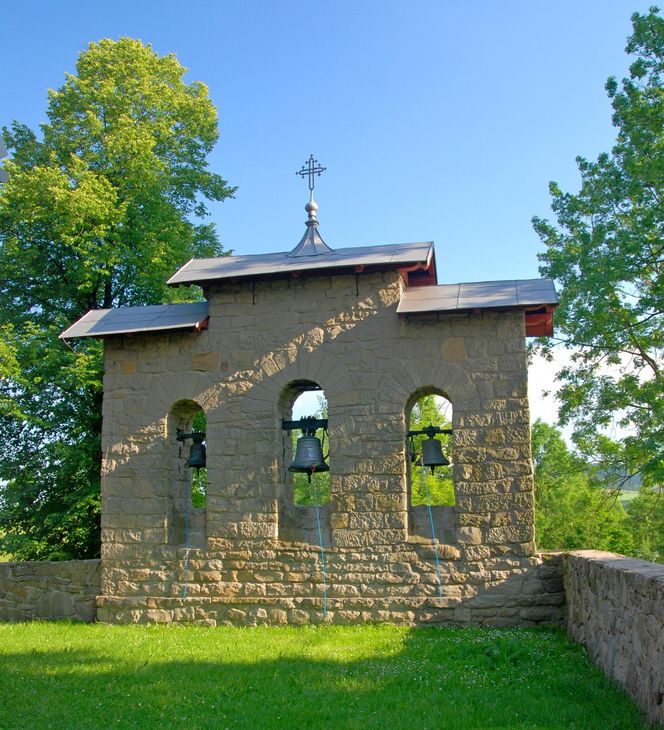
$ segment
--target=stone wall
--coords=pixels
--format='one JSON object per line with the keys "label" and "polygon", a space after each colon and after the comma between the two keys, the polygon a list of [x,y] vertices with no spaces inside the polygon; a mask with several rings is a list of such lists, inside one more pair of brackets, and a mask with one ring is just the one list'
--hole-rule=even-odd
{"label": "stone wall", "polygon": [[646,713],[650,722],[657,722],[664,725],[664,565],[626,558],[615,554],[595,551],[578,551],[565,556],[565,580],[568,632],[572,638],[587,647],[590,657],[610,676],[619,682]]}
{"label": "stone wall", "polygon": [[419,545],[386,551],[356,551],[334,548],[326,550],[326,579],[324,584],[319,552],[312,548],[288,548],[270,541],[259,550],[230,550],[213,554],[190,550],[189,559],[165,560],[157,568],[132,568],[128,563],[105,573],[104,595],[99,596],[97,620],[114,623],[184,622],[207,625],[231,625],[386,622],[411,624],[452,622],[496,626],[563,624],[562,568],[560,555],[538,556],[520,560],[516,568],[508,559],[470,563],[478,572],[469,575],[466,559],[460,550],[447,546],[438,546],[443,577],[442,599],[439,594],[433,547]]}
{"label": "stone wall", "polygon": [[0,563],[0,621],[24,621],[34,619],[67,619],[90,622],[95,619],[95,600],[100,591],[100,560],[73,560],[71,561],[33,561]]}
{"label": "stone wall", "polygon": [[[202,332],[107,337],[105,343],[102,497],[102,585],[98,617],[104,621],[193,620],[204,622],[322,621],[323,580],[319,552],[312,539],[310,514],[296,520],[289,481],[290,437],[280,427],[298,393],[314,383],[324,389],[329,408],[330,502],[324,509],[329,620],[468,621],[495,625],[560,621],[563,592],[553,567],[535,554],[524,312],[480,313],[400,319],[395,312],[405,284],[397,271],[217,285],[210,289],[208,329]],[[444,395],[453,404],[455,508],[436,508],[440,543],[435,549],[427,522],[408,508],[407,409],[414,399],[429,392]],[[202,407],[207,423],[207,503],[203,513],[191,510],[186,451],[175,437]],[[196,543],[181,526],[196,517]],[[442,601],[439,596],[436,549],[442,578]]]}

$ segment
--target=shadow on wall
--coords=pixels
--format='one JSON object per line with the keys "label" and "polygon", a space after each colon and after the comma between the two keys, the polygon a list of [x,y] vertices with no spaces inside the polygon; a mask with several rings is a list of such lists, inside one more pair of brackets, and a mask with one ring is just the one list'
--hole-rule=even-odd
{"label": "shadow on wall", "polygon": [[[228,361],[218,362],[219,353],[202,353],[198,357],[204,358],[212,354],[215,368],[230,371],[213,385],[208,386],[198,398],[208,412],[218,407],[224,399],[223,392],[241,382],[244,394],[250,397],[253,389],[264,390],[263,377],[270,381],[276,380],[286,388],[290,387],[287,371],[307,373],[307,363],[314,363],[312,367],[319,379],[324,380],[334,373],[337,379],[343,380],[346,374],[338,371],[336,363],[319,352],[321,347],[333,341],[341,348],[345,341],[354,337],[356,328],[384,311],[382,303],[378,309],[372,295],[341,311],[334,311],[322,322],[302,330],[279,345],[276,349],[254,354],[239,353]],[[397,289],[392,288],[385,296],[393,299],[395,307],[400,295]],[[282,322],[279,313],[270,310],[268,315],[278,318],[274,325],[281,328]],[[289,282],[288,287],[307,286],[304,282]],[[260,304],[258,286],[255,305]],[[269,393],[274,394],[270,386]]]}

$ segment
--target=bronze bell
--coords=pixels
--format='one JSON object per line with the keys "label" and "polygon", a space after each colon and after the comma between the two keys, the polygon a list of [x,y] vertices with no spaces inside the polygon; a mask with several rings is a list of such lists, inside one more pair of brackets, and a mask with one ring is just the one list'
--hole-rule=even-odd
{"label": "bronze bell", "polygon": [[431,467],[431,473],[433,474],[436,467],[439,466],[448,466],[450,463],[442,453],[442,445],[440,441],[432,437],[422,440],[422,465]]}
{"label": "bronze bell", "polygon": [[205,432],[192,432],[191,437],[193,442],[190,451],[189,460],[188,458],[187,465],[191,468],[198,469],[206,467],[206,447],[204,443],[205,437],[206,436]]}
{"label": "bronze bell", "polygon": [[299,437],[296,443],[296,452],[292,463],[288,468],[289,472],[306,473],[311,481],[311,477],[314,472],[324,472],[329,471],[329,467],[324,461],[320,439],[314,436],[306,435]]}
{"label": "bronze bell", "polygon": [[204,443],[206,436],[205,432],[198,432],[186,433],[178,431],[177,436],[177,440],[183,442],[190,438],[193,442],[190,451],[189,458],[186,463],[188,467],[196,469],[206,468],[206,448]]}

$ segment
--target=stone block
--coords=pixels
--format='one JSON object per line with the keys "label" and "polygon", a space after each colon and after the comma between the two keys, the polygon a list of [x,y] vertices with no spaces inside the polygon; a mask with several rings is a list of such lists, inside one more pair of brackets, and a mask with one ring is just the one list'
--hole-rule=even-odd
{"label": "stone block", "polygon": [[475,562],[487,560],[490,556],[491,552],[488,546],[473,544],[466,544],[463,549],[463,555],[464,559],[470,562]]}
{"label": "stone block", "polygon": [[461,544],[480,545],[483,540],[482,530],[476,527],[459,527],[457,530],[457,541]]}
{"label": "stone block", "polygon": [[368,544],[373,546],[382,545],[391,545],[404,543],[406,538],[406,530],[388,529],[382,529],[378,530],[368,530]]}
{"label": "stone block", "polygon": [[135,374],[137,369],[136,360],[124,360],[119,363],[121,372],[123,376],[129,376]]}
{"label": "stone block", "polygon": [[441,346],[441,356],[444,361],[456,363],[463,362],[468,360],[468,354],[466,351],[466,343],[464,337],[452,336],[444,340]]}
{"label": "stone block", "polygon": [[305,610],[299,609],[292,609],[290,612],[290,620],[289,622],[295,625],[300,625],[309,624],[311,621],[311,617],[309,612]]}
{"label": "stone block", "polygon": [[532,522],[528,522],[524,524],[491,528],[487,530],[487,535],[486,540],[487,544],[514,543],[524,543],[528,541],[532,541],[534,534],[534,528]]}
{"label": "stone block", "polygon": [[333,512],[330,517],[330,524],[332,529],[339,529],[348,528],[350,523],[350,515],[347,513],[343,513]]}
{"label": "stone block", "polygon": [[342,548],[352,548],[361,547],[367,544],[367,532],[360,530],[341,529],[339,530],[335,530],[333,539],[336,546]]}
{"label": "stone block", "polygon": [[382,528],[385,523],[384,514],[381,512],[359,512],[350,514],[349,527],[355,530],[364,530]]}
{"label": "stone block", "polygon": [[401,493],[397,494],[377,494],[374,498],[374,505],[376,510],[382,512],[388,512],[393,511],[400,512],[406,510],[407,503],[405,493]]}
{"label": "stone block", "polygon": [[531,607],[521,608],[519,614],[521,618],[531,621],[535,621],[539,623],[556,623],[558,618],[558,613],[550,607],[546,606],[533,606]]}

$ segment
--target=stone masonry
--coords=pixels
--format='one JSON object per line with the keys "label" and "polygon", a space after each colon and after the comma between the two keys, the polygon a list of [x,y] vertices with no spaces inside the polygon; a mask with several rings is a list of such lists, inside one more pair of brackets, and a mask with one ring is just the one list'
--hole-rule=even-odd
{"label": "stone masonry", "polygon": [[[110,622],[188,622],[208,624],[313,623],[323,622],[323,580],[320,551],[310,531],[291,518],[301,509],[290,504],[290,443],[281,425],[298,393],[314,384],[323,387],[329,406],[331,501],[321,509],[326,542],[327,621],[468,622],[497,625],[561,622],[563,597],[559,558],[538,556],[535,545],[524,319],[522,310],[401,318],[395,312],[405,284],[397,271],[212,284],[209,290],[209,324],[205,331],[108,336],[105,340],[105,380],[102,489],[102,578],[97,619]],[[430,393],[442,394],[453,404],[455,507],[434,507],[437,523],[446,527],[437,547],[408,503],[407,410],[417,397]],[[202,409],[206,415],[208,488],[205,511],[192,509],[186,449],[176,439],[176,430],[190,428],[194,414]],[[443,585],[440,599],[434,551],[438,551]]]}
{"label": "stone masonry", "polygon": [[100,560],[87,560],[55,561],[33,561],[0,563],[0,621],[25,621],[33,619],[66,619],[88,622],[94,619],[96,610],[95,602],[100,590]]}
{"label": "stone masonry", "polygon": [[588,550],[574,552],[565,556],[565,583],[568,606],[567,626],[570,637],[587,647],[590,658],[625,689],[646,714],[649,721],[664,726],[664,565],[625,557],[615,554]]}

